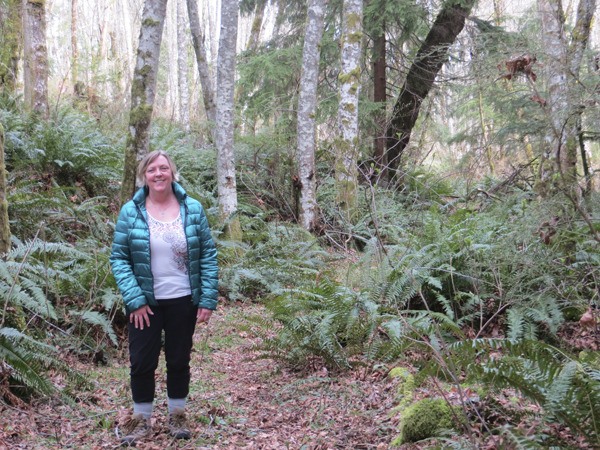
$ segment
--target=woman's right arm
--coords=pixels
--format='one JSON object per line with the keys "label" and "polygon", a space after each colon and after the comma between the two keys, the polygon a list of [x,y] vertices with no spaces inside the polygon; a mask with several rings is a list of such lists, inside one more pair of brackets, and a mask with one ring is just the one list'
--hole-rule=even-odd
{"label": "woman's right arm", "polygon": [[129,312],[139,308],[147,303],[144,295],[137,281],[133,271],[129,238],[130,228],[130,222],[128,219],[126,208],[122,207],[120,214],[116,224],[110,259],[111,266],[114,277],[118,287],[122,295],[126,307]]}

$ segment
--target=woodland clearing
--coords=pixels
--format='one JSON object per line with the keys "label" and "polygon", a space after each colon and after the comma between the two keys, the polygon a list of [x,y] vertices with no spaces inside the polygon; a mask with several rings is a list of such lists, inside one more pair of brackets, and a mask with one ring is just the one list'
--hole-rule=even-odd
{"label": "woodland clearing", "polygon": [[[256,339],[246,329],[246,316],[264,313],[261,306],[248,303],[224,304],[213,317],[208,327],[202,326],[196,332],[192,366],[192,388],[188,411],[194,437],[188,441],[174,441],[167,434],[164,374],[164,361],[157,372],[157,395],[151,439],[139,444],[137,448],[152,449],[176,448],[181,449],[380,449],[387,448],[397,431],[389,412],[394,405],[395,392],[394,383],[381,372],[351,372],[333,375],[322,368],[315,368],[315,372],[299,374],[284,370],[271,360],[258,357],[253,348]],[[75,396],[76,404],[68,405],[38,400],[29,405],[13,406],[0,405],[0,449],[102,449],[119,448],[114,426],[128,413],[129,405],[127,349],[123,346],[104,365],[72,360],[96,388]]]}

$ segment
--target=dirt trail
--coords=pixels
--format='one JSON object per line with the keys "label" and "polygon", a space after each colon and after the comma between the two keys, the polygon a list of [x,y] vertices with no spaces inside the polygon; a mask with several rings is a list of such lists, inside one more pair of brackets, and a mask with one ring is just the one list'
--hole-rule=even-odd
{"label": "dirt trail", "polygon": [[[379,373],[355,373],[333,376],[321,368],[310,374],[292,373],[282,369],[270,359],[258,359],[252,350],[255,340],[243,327],[247,316],[262,313],[260,305],[225,305],[214,315],[208,328],[203,326],[198,329],[193,360],[192,386],[188,408],[194,438],[189,441],[175,442],[166,435],[166,406],[164,398],[164,364],[162,360],[157,385],[157,398],[153,423],[153,436],[137,447],[145,449],[301,449],[305,450],[330,449],[386,449],[395,435],[395,428],[388,415],[394,400],[394,385]],[[113,426],[129,411],[126,353],[122,353],[105,367],[79,367],[88,372],[88,379],[96,385],[95,391],[82,393],[76,406],[53,405],[43,401],[31,406],[9,407],[0,405],[0,449],[49,449],[61,448],[94,449],[118,448]]]}

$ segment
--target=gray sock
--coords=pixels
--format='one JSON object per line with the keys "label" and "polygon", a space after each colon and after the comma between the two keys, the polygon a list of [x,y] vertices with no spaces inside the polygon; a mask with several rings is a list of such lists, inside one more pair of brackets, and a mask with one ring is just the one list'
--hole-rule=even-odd
{"label": "gray sock", "polygon": [[181,409],[181,410],[185,409],[186,403],[186,398],[176,399],[168,398],[168,412],[171,413],[175,410],[177,409]]}
{"label": "gray sock", "polygon": [[147,403],[134,403],[133,410],[134,414],[142,414],[142,415],[146,420],[151,418],[153,410],[153,405],[152,401]]}

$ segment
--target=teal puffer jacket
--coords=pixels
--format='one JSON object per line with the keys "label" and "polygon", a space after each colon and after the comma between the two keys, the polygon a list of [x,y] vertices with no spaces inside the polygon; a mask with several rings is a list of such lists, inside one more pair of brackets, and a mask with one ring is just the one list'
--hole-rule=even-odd
{"label": "teal puffer jacket", "polygon": [[[146,188],[141,188],[135,194],[133,198],[122,207],[116,225],[110,260],[113,273],[124,300],[127,311],[131,312],[147,304],[157,305],[153,290],[153,278],[150,261],[150,238],[145,201],[148,192]],[[188,269],[193,303],[199,307],[214,310],[217,304],[218,278],[217,253],[203,208],[199,202],[187,196],[185,191],[178,183],[172,183],[173,189],[180,204],[180,210],[188,245]]]}

